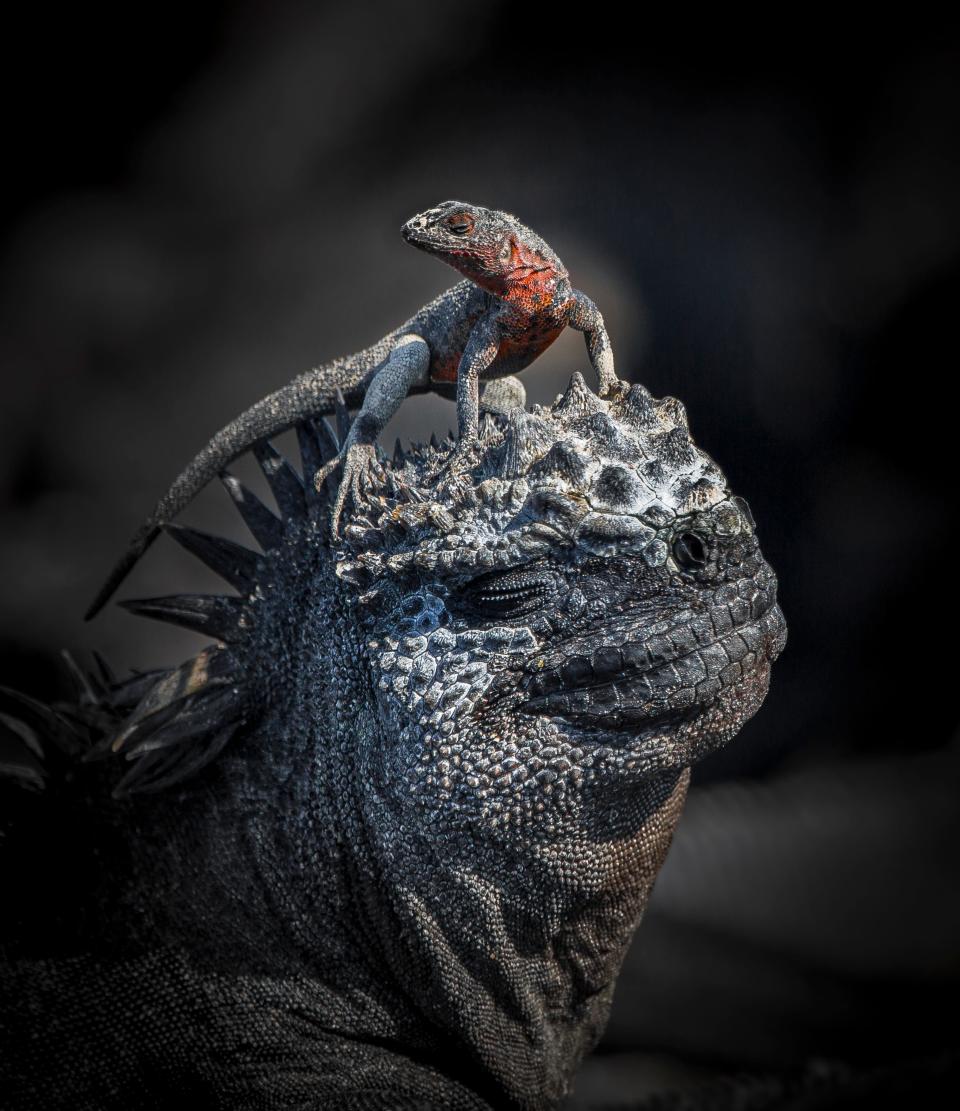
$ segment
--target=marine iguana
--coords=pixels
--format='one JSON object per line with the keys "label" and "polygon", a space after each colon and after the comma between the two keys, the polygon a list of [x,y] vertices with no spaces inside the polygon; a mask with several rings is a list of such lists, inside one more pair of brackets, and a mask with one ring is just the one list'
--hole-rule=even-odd
{"label": "marine iguana", "polygon": [[616,382],[612,350],[600,311],[587,296],[572,286],[562,261],[537,234],[507,213],[457,201],[448,201],[411,218],[401,229],[406,241],[451,265],[465,277],[367,349],[308,370],[245,411],[216,434],[172,484],[133,539],[88,610],[87,619],[94,618],[161,530],[227,465],[256,442],[291,427],[300,418],[334,413],[339,390],[350,408],[361,408],[348,438],[323,474],[342,464],[344,477],[331,509],[335,531],[347,496],[359,497],[358,485],[378,435],[408,394],[433,391],[457,400],[459,443],[447,466],[464,465],[476,443],[479,408],[479,382],[514,374],[534,361],[569,326],[584,333],[602,394]]}
{"label": "marine iguana", "polygon": [[[303,477],[266,443],[254,448],[281,513],[277,517],[231,476],[223,480],[263,553],[183,527],[168,531],[233,585],[236,595],[171,597],[124,603],[130,611],[193,628],[216,641],[177,669],[120,680],[86,677],[77,703],[50,707],[7,693],[3,720],[33,748],[59,746],[68,767],[6,837],[3,1093],[10,1108],[160,1108],[187,1097],[220,1108],[555,1108],[568,1091],[578,1063],[602,1033],[620,963],[643,910],[685,798],[690,765],[729,740],[760,705],[786,634],[773,572],[759,550],[753,517],[714,463],[691,441],[682,404],[621,383],[601,400],[577,374],[552,407],[481,416],[473,468],[451,472],[452,441],[371,460],[341,535],[330,528],[331,484],[314,480],[351,438],[345,422],[336,441],[323,420],[299,423]],[[118,755],[130,768],[109,798]]]}

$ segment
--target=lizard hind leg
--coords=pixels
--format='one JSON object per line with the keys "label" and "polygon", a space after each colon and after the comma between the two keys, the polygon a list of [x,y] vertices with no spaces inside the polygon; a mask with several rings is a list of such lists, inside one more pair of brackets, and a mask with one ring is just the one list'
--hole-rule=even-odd
{"label": "lizard hind leg", "polygon": [[492,381],[486,384],[481,394],[479,404],[481,413],[485,411],[496,414],[504,415],[513,408],[526,408],[526,390],[520,379],[515,376],[510,375]]}
{"label": "lizard hind leg", "polygon": [[331,528],[334,538],[338,535],[340,521],[348,496],[352,496],[355,505],[360,505],[362,498],[362,480],[368,465],[374,456],[376,439],[413,387],[427,387],[429,380],[430,350],[425,340],[415,333],[401,336],[387,358],[370,381],[362,406],[339,452],[315,476],[315,486],[320,489],[328,476],[340,465],[344,469],[331,512]]}

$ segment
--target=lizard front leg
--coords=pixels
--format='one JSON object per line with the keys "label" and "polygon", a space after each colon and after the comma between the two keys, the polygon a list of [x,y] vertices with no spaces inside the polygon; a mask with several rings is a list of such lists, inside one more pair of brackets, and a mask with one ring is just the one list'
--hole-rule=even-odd
{"label": "lizard front leg", "polygon": [[457,384],[458,442],[444,469],[450,471],[461,469],[477,444],[479,424],[479,376],[496,360],[501,340],[500,329],[494,318],[487,317],[476,324],[470,335],[458,365]]}
{"label": "lizard front leg", "polygon": [[573,303],[568,313],[567,324],[574,329],[584,333],[590,360],[599,380],[599,395],[604,396],[610,393],[618,383],[614,367],[614,359],[611,345],[600,310],[587,296],[578,290],[573,290]]}
{"label": "lizard front leg", "polygon": [[429,377],[430,351],[426,341],[420,335],[408,334],[399,339],[388,357],[375,373],[367,388],[362,406],[340,451],[315,475],[315,484],[319,490],[328,476],[339,465],[343,465],[343,473],[331,514],[331,526],[334,537],[338,534],[339,522],[348,494],[359,504],[361,492],[360,481],[368,463],[374,456],[377,437],[413,387],[427,385]]}

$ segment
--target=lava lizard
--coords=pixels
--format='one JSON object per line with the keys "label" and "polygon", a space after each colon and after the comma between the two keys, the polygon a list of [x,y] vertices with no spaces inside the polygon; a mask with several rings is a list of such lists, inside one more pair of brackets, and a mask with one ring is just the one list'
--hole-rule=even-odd
{"label": "lava lizard", "polygon": [[612,350],[602,317],[594,302],[571,285],[566,267],[545,241],[510,214],[458,201],[447,201],[410,219],[401,230],[408,243],[447,262],[465,277],[369,348],[308,370],[246,410],[217,433],[173,483],[136,534],[86,613],[88,621],[97,614],[158,534],[228,463],[256,442],[292,426],[299,419],[335,412],[339,393],[349,408],[361,407],[347,443],[318,479],[342,463],[345,472],[331,511],[335,529],[348,494],[357,497],[364,464],[374,452],[376,437],[408,394],[432,391],[457,400],[459,445],[448,467],[461,466],[476,442],[479,407],[479,382],[514,374],[538,357],[569,326],[584,333],[602,397],[616,382]]}

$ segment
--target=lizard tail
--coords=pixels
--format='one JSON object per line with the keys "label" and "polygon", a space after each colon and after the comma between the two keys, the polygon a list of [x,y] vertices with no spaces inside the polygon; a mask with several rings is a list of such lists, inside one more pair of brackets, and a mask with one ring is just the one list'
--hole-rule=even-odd
{"label": "lizard tail", "polygon": [[[207,483],[219,475],[229,463],[257,442],[287,429],[300,420],[335,412],[339,383],[331,383],[327,368],[321,367],[305,372],[289,383],[256,403],[216,433],[174,481],[132,539],[125,553],[116,564],[84,616],[89,621],[101,610],[164,527],[184,509]],[[343,385],[343,398],[349,409],[361,404],[369,374]]]}

